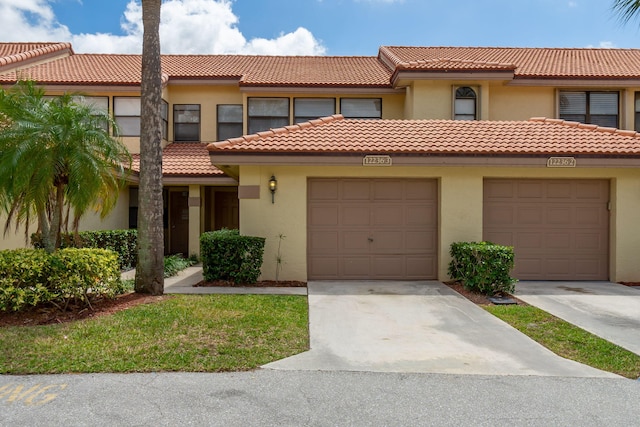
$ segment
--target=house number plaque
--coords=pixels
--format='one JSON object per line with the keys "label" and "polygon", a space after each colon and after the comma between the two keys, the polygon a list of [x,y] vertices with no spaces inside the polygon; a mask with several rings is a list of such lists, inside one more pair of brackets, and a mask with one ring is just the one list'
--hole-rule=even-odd
{"label": "house number plaque", "polygon": [[573,157],[550,157],[547,161],[547,167],[564,168],[571,168],[576,167],[576,159]]}
{"label": "house number plaque", "polygon": [[386,155],[368,155],[363,158],[363,166],[392,166],[392,160],[390,156]]}

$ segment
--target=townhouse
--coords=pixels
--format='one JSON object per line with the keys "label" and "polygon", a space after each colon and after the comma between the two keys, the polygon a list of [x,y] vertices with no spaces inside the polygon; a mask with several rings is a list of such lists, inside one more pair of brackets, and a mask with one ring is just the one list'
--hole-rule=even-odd
{"label": "townhouse", "polygon": [[[516,253],[515,277],[524,280],[639,280],[640,270],[635,254],[640,242],[635,219],[640,208],[640,69],[640,50],[598,49],[432,47],[384,47],[371,57],[303,57],[220,55],[163,55],[163,168],[165,192],[165,247],[169,253],[197,253],[199,233],[224,227],[267,238],[263,278],[274,279],[278,246],[283,263],[280,278],[302,280],[349,279],[447,279],[448,249],[453,241],[489,240],[514,246]],[[6,88],[20,79],[34,79],[53,96],[68,91],[83,91],[86,100],[111,112],[121,127],[121,137],[134,155],[139,152],[140,94],[140,55],[76,54],[68,43],[0,43],[0,83]],[[137,209],[136,162],[133,173],[114,213],[104,221],[87,217],[82,228],[136,228]],[[1,247],[24,245],[21,236],[5,236]]]}

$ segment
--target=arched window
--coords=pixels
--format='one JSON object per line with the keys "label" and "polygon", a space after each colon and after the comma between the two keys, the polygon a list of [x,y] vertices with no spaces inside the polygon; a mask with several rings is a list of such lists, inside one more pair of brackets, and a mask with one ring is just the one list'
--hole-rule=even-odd
{"label": "arched window", "polygon": [[470,87],[460,87],[456,89],[454,107],[454,120],[477,120],[477,96],[475,91]]}

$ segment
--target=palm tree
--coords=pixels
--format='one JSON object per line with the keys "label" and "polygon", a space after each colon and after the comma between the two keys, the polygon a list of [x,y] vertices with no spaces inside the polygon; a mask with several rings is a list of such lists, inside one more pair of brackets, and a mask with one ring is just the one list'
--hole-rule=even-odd
{"label": "palm tree", "polygon": [[78,94],[67,94],[57,97],[46,97],[43,89],[36,86],[33,81],[20,82],[9,90],[0,90],[0,207],[7,216],[4,232],[8,232],[13,221],[17,231],[21,225],[25,225],[25,240],[28,240],[29,227],[36,219],[45,249],[50,252],[59,247],[62,228],[68,229],[70,214],[73,210],[73,227],[76,232],[80,217],[93,207],[104,217],[110,212],[117,202],[119,191],[125,184],[125,171],[130,168],[131,158],[127,149],[120,141],[109,135],[109,128],[115,129],[115,123],[106,111],[98,110],[82,101]]}
{"label": "palm tree", "polygon": [[138,261],[136,269],[135,292],[159,295],[164,292],[164,237],[162,187],[162,125],[160,112],[162,89],[159,26],[160,22],[161,0],[142,0],[143,39],[141,89],[141,122],[138,238]]}
{"label": "palm tree", "polygon": [[640,0],[614,0],[612,8],[615,14],[619,15],[620,18],[623,23],[626,23],[634,17],[637,16],[640,11]]}

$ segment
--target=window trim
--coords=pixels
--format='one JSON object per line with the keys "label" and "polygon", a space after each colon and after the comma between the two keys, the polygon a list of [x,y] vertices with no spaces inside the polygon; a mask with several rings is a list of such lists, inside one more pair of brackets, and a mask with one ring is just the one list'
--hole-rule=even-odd
{"label": "window trim", "polygon": [[[162,127],[162,139],[168,141],[169,119],[169,104],[166,100],[162,99],[160,104],[162,104],[160,113],[161,117]],[[166,116],[163,116],[163,112],[162,107],[164,107],[165,108]]]}
{"label": "window trim", "polygon": [[[557,92],[557,112],[558,110],[557,118],[564,120],[571,120],[562,117],[561,110],[561,101],[563,93],[585,93],[585,111],[584,115],[585,119],[584,124],[594,124],[591,120],[592,115],[590,112],[591,105],[590,100],[591,99],[590,94],[597,93],[615,94],[617,98],[617,113],[615,114],[616,120],[615,128],[621,128],[621,99],[622,101],[621,91],[609,90],[586,90],[564,89],[559,89]],[[608,115],[598,115],[600,116],[615,116],[612,114],[606,114]],[[593,114],[597,116],[598,114]]]}
{"label": "window trim", "polygon": [[[139,125],[141,126],[141,98],[138,96],[113,96],[113,114],[114,120],[117,124],[119,117],[128,118],[138,118]],[[117,99],[137,99],[139,106],[139,115],[132,115],[116,114],[116,109]],[[132,134],[118,133],[118,136],[125,137],[141,137],[141,130],[139,127],[137,134]],[[120,131],[122,130],[119,124],[118,125],[118,130]]]}
{"label": "window trim", "polygon": [[251,101],[255,99],[268,100],[266,99],[279,100],[286,100],[286,109],[287,113],[286,118],[286,125],[291,125],[291,101],[290,97],[247,97],[247,112],[246,110],[247,118],[247,133],[251,134],[262,131],[268,130],[269,129],[264,129],[256,131],[251,130],[252,125],[251,120],[254,119],[282,119],[286,116],[252,116],[250,112],[251,107],[250,106]]}
{"label": "window trim", "polygon": [[[221,124],[231,124],[240,125],[240,133],[238,137],[243,135],[244,131],[244,111],[245,109],[243,104],[216,104],[216,139],[219,141],[224,140],[220,135],[220,128]],[[220,107],[224,107],[227,106],[239,106],[241,110],[241,118],[239,122],[221,122],[220,117]]]}
{"label": "window trim", "polygon": [[[201,140],[202,109],[201,104],[173,104],[173,142],[180,143],[185,143],[200,142]],[[176,113],[176,108],[181,106],[198,106],[198,123],[184,122],[177,122],[178,115]],[[186,125],[197,125],[197,139],[178,139],[176,130],[179,124]]]}
{"label": "window trim", "polygon": [[337,104],[337,99],[334,97],[293,97],[293,122],[294,124],[308,121],[320,118],[326,116],[311,117],[313,116],[298,116],[296,113],[296,104],[298,100],[333,100],[333,112],[328,115],[336,114]]}
{"label": "window trim", "polygon": [[[360,119],[367,120],[374,120],[383,118],[383,103],[381,97],[340,97],[340,113],[346,118]],[[380,104],[380,113],[379,117],[367,116],[368,117],[361,116],[363,117],[344,116],[343,109],[343,100],[379,100]]]}
{"label": "window trim", "polygon": [[[467,120],[469,119],[456,118],[459,116],[469,116],[468,114],[456,113],[456,101],[459,99],[474,99],[474,118],[470,121],[479,120],[480,115],[479,114],[479,95],[480,91],[477,86],[463,85],[457,85],[453,86],[452,103],[452,116],[453,120]],[[458,98],[458,91],[462,89],[468,89],[473,91],[474,96],[473,98],[467,97],[462,97]]]}

